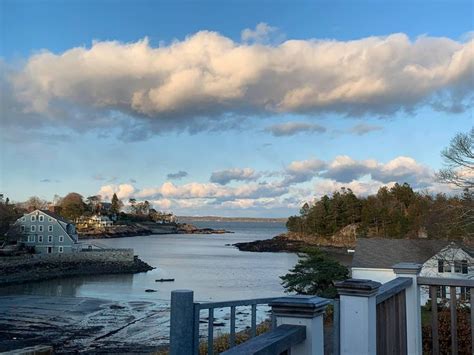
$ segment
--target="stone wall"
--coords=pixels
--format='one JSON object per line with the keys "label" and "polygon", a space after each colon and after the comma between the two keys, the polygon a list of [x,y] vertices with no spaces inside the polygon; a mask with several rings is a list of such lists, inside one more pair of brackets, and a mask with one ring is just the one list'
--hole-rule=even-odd
{"label": "stone wall", "polygon": [[94,250],[87,250],[73,253],[55,254],[35,254],[18,257],[0,257],[0,266],[8,265],[9,266],[32,265],[39,262],[48,262],[55,263],[62,262],[66,263],[70,262],[74,263],[83,262],[93,262],[116,263],[131,263],[134,259],[134,249],[96,249]]}

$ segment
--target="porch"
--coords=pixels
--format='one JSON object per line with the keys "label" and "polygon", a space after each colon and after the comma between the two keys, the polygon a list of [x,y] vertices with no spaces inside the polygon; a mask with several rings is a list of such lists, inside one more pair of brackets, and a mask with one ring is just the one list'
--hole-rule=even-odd
{"label": "porch", "polygon": [[[392,267],[397,277],[393,280],[382,285],[376,281],[352,279],[337,283],[338,298],[331,300],[313,296],[285,296],[278,298],[271,298],[205,303],[194,302],[192,290],[172,291],[171,301],[170,354],[177,355],[206,353],[231,355],[252,354],[291,354],[295,355],[314,354],[418,354],[427,353],[436,354],[445,353],[447,348],[451,354],[472,353],[474,314],[472,310],[474,303],[474,280],[447,279],[420,277],[421,264],[402,263]],[[224,337],[228,350],[220,351],[215,347],[214,316],[215,310],[229,310],[228,334]],[[249,339],[239,344],[236,340],[239,334],[236,325],[238,309],[249,308],[248,329],[244,330]],[[269,330],[257,336],[258,321],[257,309],[264,307],[269,309]],[[428,288],[431,296],[429,307],[423,307],[423,320],[420,302],[421,288]],[[450,299],[439,299],[439,287],[448,287]],[[331,328],[325,326],[325,313],[330,313]]]}

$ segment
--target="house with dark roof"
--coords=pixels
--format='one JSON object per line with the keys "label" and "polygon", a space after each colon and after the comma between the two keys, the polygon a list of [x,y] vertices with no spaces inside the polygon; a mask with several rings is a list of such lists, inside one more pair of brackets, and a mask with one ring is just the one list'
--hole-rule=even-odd
{"label": "house with dark roof", "polygon": [[[421,239],[393,239],[371,238],[358,238],[351,268],[352,278],[367,279],[385,283],[396,278],[393,268],[395,264],[403,262],[422,264],[422,269],[419,276],[447,278],[457,278],[474,279],[474,250],[465,245],[453,241]],[[439,288],[440,297],[446,298],[446,290]]]}
{"label": "house with dark roof", "polygon": [[14,228],[18,229],[20,235],[18,242],[26,246],[34,248],[36,254],[54,254],[69,253],[78,251],[78,235],[74,224],[66,219],[48,210],[39,210],[37,209],[20,217],[14,224]]}

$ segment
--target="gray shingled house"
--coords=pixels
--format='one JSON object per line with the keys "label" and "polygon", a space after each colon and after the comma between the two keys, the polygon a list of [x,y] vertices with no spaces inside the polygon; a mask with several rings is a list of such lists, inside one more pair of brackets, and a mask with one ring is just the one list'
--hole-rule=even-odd
{"label": "gray shingled house", "polygon": [[58,215],[47,210],[36,210],[22,216],[14,223],[14,227],[19,229],[20,239],[18,242],[30,247],[34,247],[35,253],[44,254],[70,253],[78,250],[78,237],[75,226],[73,223]]}

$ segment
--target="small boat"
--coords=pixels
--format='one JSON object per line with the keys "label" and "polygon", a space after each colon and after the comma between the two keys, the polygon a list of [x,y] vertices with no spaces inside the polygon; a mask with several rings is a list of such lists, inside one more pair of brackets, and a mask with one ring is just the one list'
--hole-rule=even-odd
{"label": "small boat", "polygon": [[173,282],[176,280],[174,279],[165,279],[161,278],[163,279],[156,279],[155,282]]}

